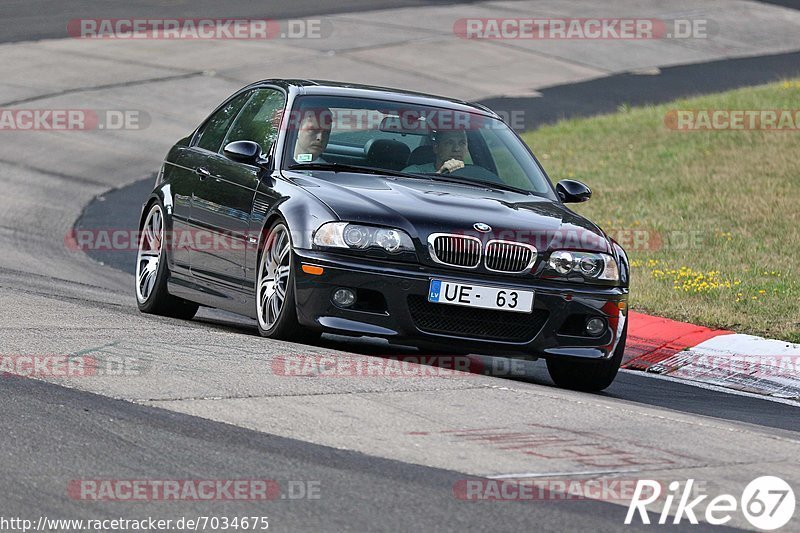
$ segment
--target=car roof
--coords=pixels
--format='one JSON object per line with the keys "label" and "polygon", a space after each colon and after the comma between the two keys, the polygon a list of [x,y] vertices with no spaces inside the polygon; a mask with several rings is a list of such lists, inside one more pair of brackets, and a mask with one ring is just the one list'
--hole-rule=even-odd
{"label": "car roof", "polygon": [[301,95],[332,96],[346,96],[395,101],[410,104],[424,105],[474,113],[499,118],[497,114],[487,107],[477,103],[472,103],[456,99],[405,90],[370,85],[322,80],[296,79],[268,79],[251,84],[248,88],[258,87],[264,85],[277,85]]}

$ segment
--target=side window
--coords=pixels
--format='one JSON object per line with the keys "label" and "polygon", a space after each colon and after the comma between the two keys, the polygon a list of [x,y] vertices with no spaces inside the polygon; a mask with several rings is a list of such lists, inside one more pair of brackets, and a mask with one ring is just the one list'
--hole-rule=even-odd
{"label": "side window", "polygon": [[197,145],[201,148],[214,152],[219,150],[223,138],[230,125],[252,93],[246,92],[234,98],[215,113],[206,123],[201,130]]}
{"label": "side window", "polygon": [[223,146],[231,142],[242,140],[256,141],[267,152],[277,137],[281,113],[285,104],[285,99],[282,92],[272,89],[258,89],[252,96],[234,122],[225,139]]}

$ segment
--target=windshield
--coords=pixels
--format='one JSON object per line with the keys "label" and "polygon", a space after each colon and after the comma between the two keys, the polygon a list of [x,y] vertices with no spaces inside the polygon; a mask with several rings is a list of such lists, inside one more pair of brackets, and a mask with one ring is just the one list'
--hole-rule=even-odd
{"label": "windshield", "polygon": [[303,96],[296,100],[290,115],[283,120],[287,132],[283,168],[325,169],[325,165],[384,170],[395,177],[403,173],[454,183],[467,183],[552,197],[552,189],[546,177],[525,146],[509,127],[500,120],[480,114],[397,102],[350,97]]}

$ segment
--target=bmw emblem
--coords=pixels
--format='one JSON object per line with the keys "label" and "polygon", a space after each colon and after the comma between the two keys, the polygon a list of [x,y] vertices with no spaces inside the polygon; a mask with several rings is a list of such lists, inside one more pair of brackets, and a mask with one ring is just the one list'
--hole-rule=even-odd
{"label": "bmw emblem", "polygon": [[475,223],[473,226],[475,230],[485,233],[491,231],[492,227],[487,224],[479,222],[480,223]]}

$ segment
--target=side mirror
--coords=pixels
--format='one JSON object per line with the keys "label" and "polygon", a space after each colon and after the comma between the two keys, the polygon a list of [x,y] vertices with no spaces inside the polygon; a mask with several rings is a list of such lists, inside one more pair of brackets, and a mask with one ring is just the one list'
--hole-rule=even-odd
{"label": "side mirror", "polygon": [[563,203],[575,203],[584,202],[590,199],[592,192],[590,188],[580,181],[567,179],[558,182],[556,186],[556,191]]}
{"label": "side mirror", "polygon": [[228,143],[223,150],[223,154],[230,159],[237,162],[254,165],[258,164],[261,160],[262,147],[254,141],[244,140]]}

